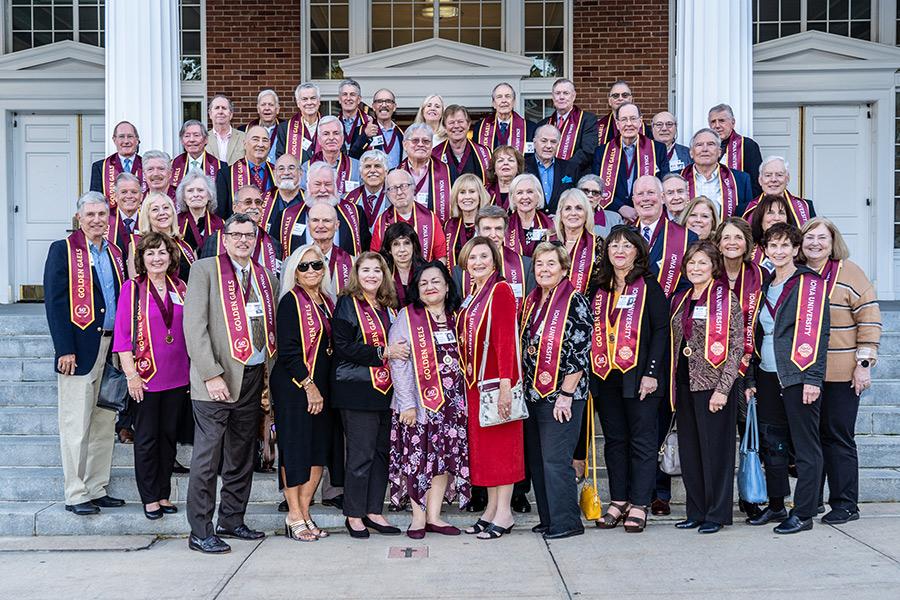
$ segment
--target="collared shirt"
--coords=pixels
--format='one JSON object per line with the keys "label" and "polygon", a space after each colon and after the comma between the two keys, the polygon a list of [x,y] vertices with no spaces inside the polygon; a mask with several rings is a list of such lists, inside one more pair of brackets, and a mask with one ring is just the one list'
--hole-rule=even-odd
{"label": "collared shirt", "polygon": [[201,152],[200,157],[195,159],[188,154],[187,156],[188,160],[188,170],[195,169],[202,172],[203,170],[203,156]]}
{"label": "collared shirt", "polygon": [[132,215],[127,215],[122,211],[120,209],[120,216],[123,222],[128,233],[133,233],[137,229],[138,223],[138,211],[135,211]]}
{"label": "collared shirt", "polygon": [[[634,162],[635,158],[635,144],[633,143],[630,145],[624,146],[624,154],[626,162],[626,174],[628,195],[630,196],[632,192],[632,187],[636,178],[637,166]],[[628,172],[628,165],[631,165],[631,173]]]}
{"label": "collared shirt", "polygon": [[[304,244],[306,245],[315,243],[311,235],[310,229],[308,224],[304,231]],[[339,245],[339,238],[340,240],[339,231],[339,227],[335,229],[335,234],[332,240],[333,245]]]}
{"label": "collared shirt", "polygon": [[540,160],[536,160],[545,200],[545,206],[549,201],[553,191],[554,170],[555,164],[555,158],[550,162],[549,166],[544,166]]}
{"label": "collared shirt", "polygon": [[[126,157],[120,154],[119,153],[118,157],[121,164],[125,172],[132,173],[135,166],[134,163],[137,154]],[[127,164],[126,161],[130,161]]]}
{"label": "collared shirt", "polygon": [[[261,302],[262,296],[256,281],[251,272],[250,261],[244,268],[231,258],[231,260],[238,281],[238,285],[242,286],[245,270],[248,274],[250,284],[256,292],[257,301]],[[253,353],[245,366],[255,366],[263,363],[265,359],[267,350],[265,345],[261,348],[257,348],[253,342],[253,337],[251,331],[250,339],[253,346]],[[264,319],[264,317],[257,317],[260,319]]]}
{"label": "collared shirt", "polygon": [[717,164],[709,179],[705,178],[695,166],[694,171],[695,196],[707,196],[721,211],[721,183],[719,177],[719,167]]}
{"label": "collared shirt", "polygon": [[402,140],[397,140],[391,149],[390,153],[387,152],[387,147],[397,134],[397,130],[395,125],[392,121],[389,128],[382,128],[379,134],[383,136],[384,144],[381,148],[387,155],[388,159],[388,171],[397,168],[402,159]]}
{"label": "collared shirt", "polygon": [[213,130],[214,135],[215,135],[218,147],[218,159],[227,161],[228,145],[234,129],[229,125],[229,130],[226,136],[223,137],[219,135],[218,131]]}
{"label": "collared shirt", "polygon": [[271,126],[266,128],[270,143],[270,149],[268,155],[268,161],[274,163],[276,159],[276,149],[277,145],[275,136],[276,136],[277,123]]}
{"label": "collared shirt", "polygon": [[[358,203],[362,207],[363,200],[373,206],[375,201],[384,188],[380,188],[374,192],[370,192],[368,188],[364,187]],[[377,213],[369,224],[370,228],[374,226],[375,220],[391,206],[390,202],[385,196]]]}
{"label": "collared shirt", "polygon": [[650,241],[655,231],[660,219],[658,218],[651,223],[639,222],[639,232],[644,239],[648,241],[648,245],[650,245]]}
{"label": "collared shirt", "polygon": [[102,293],[105,306],[103,329],[111,331],[114,327],[117,304],[115,287],[116,277],[108,250],[109,245],[106,239],[103,239],[99,248],[94,244],[89,242],[88,246],[91,256],[91,262],[95,270]]}

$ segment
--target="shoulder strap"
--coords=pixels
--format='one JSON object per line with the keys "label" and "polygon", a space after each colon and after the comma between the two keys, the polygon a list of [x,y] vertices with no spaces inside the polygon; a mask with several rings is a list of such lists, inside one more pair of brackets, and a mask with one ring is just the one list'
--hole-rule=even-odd
{"label": "shoulder strap", "polygon": [[[479,369],[478,381],[483,382],[486,365],[487,351],[489,343],[491,326],[491,314],[493,298],[493,291],[487,308],[488,316],[481,362]],[[521,382],[523,378],[521,364],[520,341],[518,327],[518,321],[515,324],[515,341],[517,364],[519,379]]]}

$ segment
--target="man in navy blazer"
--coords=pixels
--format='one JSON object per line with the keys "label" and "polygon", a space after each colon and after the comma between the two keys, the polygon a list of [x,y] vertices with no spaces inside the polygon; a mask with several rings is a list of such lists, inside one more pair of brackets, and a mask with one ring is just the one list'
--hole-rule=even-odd
{"label": "man in navy blazer", "polygon": [[719,161],[720,144],[718,135],[713,129],[703,128],[696,132],[691,139],[690,152],[693,162],[682,170],[681,174],[687,182],[691,198],[703,195],[713,201],[719,209],[719,223],[730,216],[742,216],[748,204],[753,198],[749,176],[744,172],[730,168]]}
{"label": "man in navy blazer", "polygon": [[692,161],[688,147],[675,142],[677,135],[677,119],[673,114],[667,111],[663,111],[654,115],[651,121],[651,129],[653,133],[653,139],[664,144],[666,148],[667,156],[669,163],[669,171],[677,173],[690,164]]}
{"label": "man in navy blazer", "polygon": [[122,506],[125,502],[107,495],[115,433],[116,412],[96,407],[105,363],[110,351],[119,291],[124,277],[124,262],[121,250],[105,239],[109,216],[109,207],[102,193],[91,190],[77,201],[79,227],[68,238],[53,242],[50,247],[44,273],[45,308],[56,360],[55,369],[58,375],[59,430],[66,510],[78,515],[96,514],[103,508]]}
{"label": "man in navy blazer", "polygon": [[597,116],[592,112],[583,110],[575,104],[576,92],[573,81],[565,78],[560,78],[555,81],[552,87],[553,102],[555,110],[551,115],[538,123],[539,126],[547,124],[555,126],[561,133],[561,141],[557,150],[557,158],[569,160],[575,165],[579,176],[588,172],[597,143]]}
{"label": "man in navy blazer", "polygon": [[557,150],[560,140],[560,131],[552,125],[546,124],[538,127],[535,132],[534,137],[535,152],[525,156],[525,172],[533,174],[541,182],[545,198],[544,206],[542,210],[549,215],[555,215],[560,196],[562,192],[575,186],[578,178],[578,167],[571,161],[561,159],[556,156]]}
{"label": "man in navy blazer", "polygon": [[615,116],[618,132],[609,143],[598,147],[594,156],[592,172],[600,176],[612,200],[604,209],[618,212],[625,220],[634,221],[635,215],[632,194],[633,185],[636,179],[644,175],[655,175],[661,178],[669,172],[668,162],[665,145],[644,135],[641,111],[637,105],[629,102],[623,104],[616,109]]}

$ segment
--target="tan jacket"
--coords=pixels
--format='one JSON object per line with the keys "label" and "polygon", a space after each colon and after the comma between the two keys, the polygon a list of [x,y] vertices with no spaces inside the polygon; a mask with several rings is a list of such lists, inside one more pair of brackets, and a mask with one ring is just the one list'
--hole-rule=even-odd
{"label": "tan jacket", "polygon": [[868,359],[872,361],[876,360],[882,329],[880,310],[877,301],[874,287],[860,267],[849,260],[844,260],[836,282],[830,297],[830,334],[828,348],[825,381],[834,382],[850,382],[859,359]]}
{"label": "tan jacket", "polygon": [[208,130],[208,141],[206,147],[206,151],[216,157],[227,162],[229,165],[244,156],[244,148],[245,132],[240,131],[236,128],[232,126],[232,133],[228,143],[226,156],[219,156],[219,149],[218,140],[213,129]]}
{"label": "tan jacket", "polygon": [[[196,261],[191,268],[184,305],[183,323],[187,348],[191,363],[190,367],[191,399],[201,401],[212,401],[207,392],[205,381],[220,375],[225,379],[232,402],[237,401],[240,392],[244,366],[232,357],[224,315],[215,256]],[[274,275],[267,271],[273,291],[277,294],[278,282]],[[270,367],[274,356],[268,362]]]}

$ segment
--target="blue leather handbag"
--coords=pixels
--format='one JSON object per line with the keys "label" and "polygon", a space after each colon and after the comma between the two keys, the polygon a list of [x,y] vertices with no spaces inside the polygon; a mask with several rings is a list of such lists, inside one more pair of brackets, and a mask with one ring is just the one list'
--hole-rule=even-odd
{"label": "blue leather handbag", "polygon": [[740,460],[738,472],[738,489],[740,498],[749,503],[765,503],[768,499],[766,482],[759,456],[759,437],[756,406],[756,397],[749,399],[747,410],[747,417],[744,435],[740,447]]}

